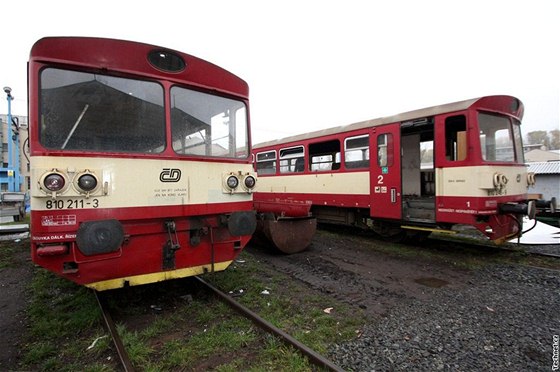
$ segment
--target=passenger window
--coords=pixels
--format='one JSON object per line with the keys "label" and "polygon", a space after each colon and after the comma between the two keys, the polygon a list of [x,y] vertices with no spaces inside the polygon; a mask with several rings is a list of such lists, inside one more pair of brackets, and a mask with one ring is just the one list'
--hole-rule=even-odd
{"label": "passenger window", "polygon": [[310,169],[312,171],[328,171],[340,169],[340,140],[332,140],[309,145]]}
{"label": "passenger window", "polygon": [[446,118],[445,123],[445,140],[446,144],[445,149],[445,154],[446,160],[453,161],[461,161],[466,159],[467,155],[467,144],[466,119],[464,115],[459,115]]}
{"label": "passenger window", "polygon": [[350,137],[345,139],[345,164],[346,168],[352,169],[361,168],[369,168],[369,160],[370,156],[369,151],[369,135],[361,135],[363,136]]}
{"label": "passenger window", "polygon": [[257,153],[256,158],[256,169],[258,175],[271,174],[276,174],[276,150],[271,151]]}
{"label": "passenger window", "polygon": [[392,134],[388,133],[389,134],[382,134],[377,137],[377,144],[378,164],[380,167],[393,166],[393,141]]}
{"label": "passenger window", "polygon": [[280,173],[288,173],[303,172],[305,163],[304,158],[304,150],[303,146],[298,146],[290,148],[281,149],[279,155],[280,162],[279,165]]}

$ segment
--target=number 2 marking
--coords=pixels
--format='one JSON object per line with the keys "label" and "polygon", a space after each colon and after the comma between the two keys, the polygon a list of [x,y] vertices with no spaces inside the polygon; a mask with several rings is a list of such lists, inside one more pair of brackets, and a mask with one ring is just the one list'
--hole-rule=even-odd
{"label": "number 2 marking", "polygon": [[383,177],[384,179],[383,175],[378,175],[378,180],[377,184],[383,184]]}

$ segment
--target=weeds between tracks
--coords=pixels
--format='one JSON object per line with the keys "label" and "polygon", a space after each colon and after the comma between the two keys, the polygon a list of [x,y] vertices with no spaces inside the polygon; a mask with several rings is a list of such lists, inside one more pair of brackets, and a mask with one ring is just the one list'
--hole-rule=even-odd
{"label": "weeds between tracks", "polygon": [[[238,315],[221,302],[201,289],[191,278],[111,291],[107,297],[117,327],[134,366],[139,370],[202,369],[212,368],[222,371],[259,369],[309,371],[314,369],[308,361],[292,348],[258,330],[250,321]],[[31,323],[24,356],[21,365],[22,369],[84,369],[100,371],[119,369],[119,359],[103,325],[101,313],[92,292],[37,268],[33,282],[30,286],[31,303],[29,313]],[[205,276],[206,280],[237,297],[240,302],[318,352],[324,352],[331,343],[355,337],[356,332],[365,321],[343,304],[333,304],[332,299],[318,296],[306,297],[305,289],[285,276],[269,270],[254,259],[250,254],[242,253],[240,260],[224,272]],[[330,315],[322,311],[328,307],[336,307]],[[95,339],[95,346],[89,349]],[[303,296],[308,300],[299,301]]]}

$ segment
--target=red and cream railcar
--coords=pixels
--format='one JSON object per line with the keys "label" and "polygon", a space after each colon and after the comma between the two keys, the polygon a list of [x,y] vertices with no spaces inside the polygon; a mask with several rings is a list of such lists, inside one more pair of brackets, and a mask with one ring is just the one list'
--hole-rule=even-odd
{"label": "red and cream railcar", "polygon": [[[527,189],[534,181],[524,163],[520,125],[523,114],[523,104],[516,98],[508,96],[489,96],[414,111],[392,116],[319,131],[255,145],[253,151],[255,168],[260,177],[255,199],[256,209],[262,214],[273,213],[275,217],[267,220],[277,222],[291,205],[308,201],[311,206],[311,214],[321,222],[369,226],[383,236],[397,238],[422,234],[434,230],[449,229],[458,224],[474,226],[492,240],[499,243],[520,233],[523,214],[534,213],[534,204],[527,201]],[[305,210],[299,215],[306,217]]]}
{"label": "red and cream railcar", "polygon": [[29,64],[29,113],[31,184],[31,246],[33,262],[79,284],[99,290],[135,285],[223,270],[230,264],[250,239],[256,224],[251,194],[257,180],[251,166],[247,84],[243,80],[215,65],[187,54],[165,48],[134,42],[96,38],[55,37],[40,39],[31,49]]}

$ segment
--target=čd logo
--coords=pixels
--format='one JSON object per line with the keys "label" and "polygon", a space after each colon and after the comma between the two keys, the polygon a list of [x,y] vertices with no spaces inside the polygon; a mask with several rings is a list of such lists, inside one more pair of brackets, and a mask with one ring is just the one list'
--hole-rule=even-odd
{"label": "\u010dd logo", "polygon": [[180,180],[181,176],[181,171],[180,169],[172,168],[164,168],[162,172],[160,174],[159,178],[161,182],[177,182]]}

